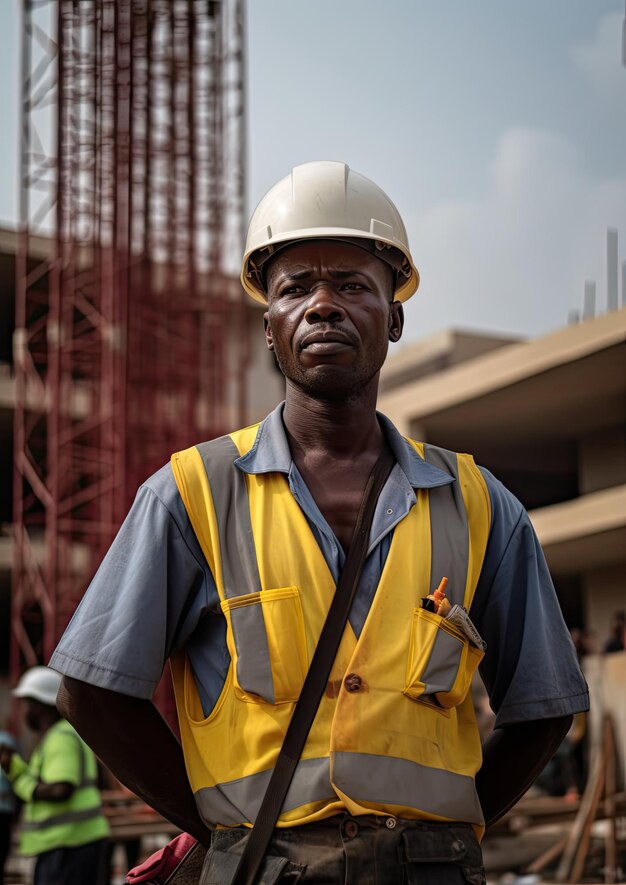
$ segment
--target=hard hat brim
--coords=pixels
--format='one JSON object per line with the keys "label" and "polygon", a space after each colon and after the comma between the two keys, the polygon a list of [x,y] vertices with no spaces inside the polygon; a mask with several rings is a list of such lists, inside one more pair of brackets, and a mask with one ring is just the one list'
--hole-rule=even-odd
{"label": "hard hat brim", "polygon": [[52,707],[56,706],[56,692],[52,698],[52,694],[33,688],[30,689],[26,688],[21,690],[16,688],[12,692],[13,696],[20,699],[31,699]]}
{"label": "hard hat brim", "polygon": [[44,666],[36,666],[26,671],[22,676],[16,687],[11,691],[14,697],[22,699],[28,698],[52,707],[56,706],[56,700],[62,677],[58,672]]}
{"label": "hard hat brim", "polygon": [[[417,290],[420,281],[420,277],[411,256],[402,244],[394,240],[378,236],[374,237],[366,232],[362,234],[350,228],[327,228],[322,231],[318,228],[307,229],[290,232],[284,232],[264,244],[263,248],[284,247],[303,241],[315,239],[320,240],[334,239],[347,241],[357,239],[371,241],[375,239],[400,251],[410,265],[411,272],[397,288],[394,293],[394,300],[404,302],[410,298]],[[258,248],[249,250],[243,257],[240,279],[242,286],[248,295],[262,305],[267,305],[267,296],[249,269],[250,257],[259,250]]]}

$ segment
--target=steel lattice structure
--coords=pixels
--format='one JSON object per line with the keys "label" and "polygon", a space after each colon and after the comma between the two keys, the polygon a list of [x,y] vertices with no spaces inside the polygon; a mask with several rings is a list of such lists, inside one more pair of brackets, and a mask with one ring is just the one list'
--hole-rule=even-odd
{"label": "steel lattice structure", "polygon": [[240,249],[244,210],[244,43],[243,0],[42,0],[25,0],[23,7],[21,182],[21,230],[17,260],[15,359],[15,426],[13,623],[12,678],[25,667],[46,660],[122,520],[138,485],[176,450],[223,431],[243,417],[247,330],[240,289],[229,272]]}

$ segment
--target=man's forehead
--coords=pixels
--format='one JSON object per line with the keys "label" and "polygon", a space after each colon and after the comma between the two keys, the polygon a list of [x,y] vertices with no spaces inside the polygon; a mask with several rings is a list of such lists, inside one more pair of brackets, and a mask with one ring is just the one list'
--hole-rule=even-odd
{"label": "man's forehead", "polygon": [[295,273],[321,266],[338,270],[371,271],[385,264],[380,259],[356,245],[338,240],[334,241],[315,240],[298,242],[285,247],[272,259],[267,271],[268,276],[278,272],[289,273]]}

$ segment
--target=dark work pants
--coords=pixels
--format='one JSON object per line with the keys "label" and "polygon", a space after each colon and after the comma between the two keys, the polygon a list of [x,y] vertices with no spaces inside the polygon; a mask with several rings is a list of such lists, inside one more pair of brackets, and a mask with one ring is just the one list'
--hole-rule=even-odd
{"label": "dark work pants", "polygon": [[69,847],[57,849],[40,854],[37,858],[34,879],[34,885],[101,885],[103,881],[106,852],[106,839],[75,847]]}
{"label": "dark work pants", "polygon": [[[390,817],[338,815],[327,820],[305,826],[276,829],[257,885],[300,882],[304,885],[416,885],[484,885],[485,880],[480,847],[470,825],[407,821]],[[231,882],[249,830],[242,828],[213,830],[210,850],[207,854],[199,885],[227,885]]]}

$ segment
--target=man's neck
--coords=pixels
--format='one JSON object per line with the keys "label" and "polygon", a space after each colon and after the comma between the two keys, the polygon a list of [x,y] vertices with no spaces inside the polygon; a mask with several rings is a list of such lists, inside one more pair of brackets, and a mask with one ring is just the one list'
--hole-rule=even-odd
{"label": "man's neck", "polygon": [[294,459],[298,463],[303,456],[308,460],[315,455],[345,460],[356,458],[365,454],[380,453],[383,443],[383,435],[376,417],[377,384],[370,386],[358,397],[343,401],[332,401],[313,398],[288,384],[283,419]]}

